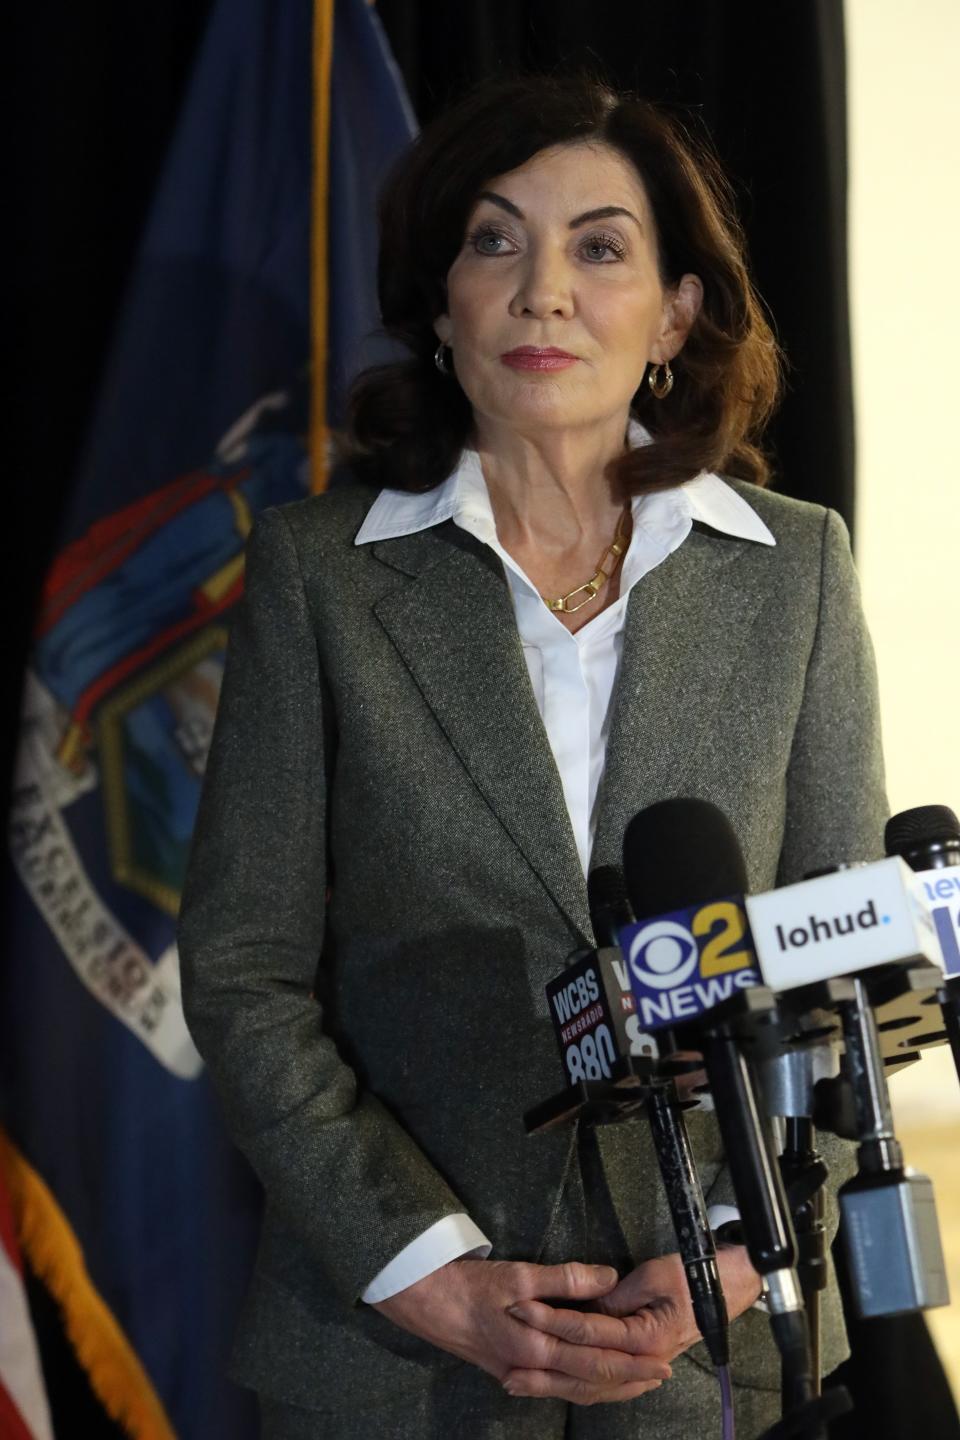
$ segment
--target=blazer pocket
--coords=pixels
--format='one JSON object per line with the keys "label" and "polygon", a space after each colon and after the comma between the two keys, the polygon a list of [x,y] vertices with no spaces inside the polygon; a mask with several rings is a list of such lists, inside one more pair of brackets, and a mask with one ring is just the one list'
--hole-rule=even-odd
{"label": "blazer pocket", "polygon": [[425,1391],[438,1373],[461,1365],[465,1362],[408,1333],[362,1302],[341,1323],[323,1315],[323,1300],[316,1307],[259,1270],[255,1272],[242,1309],[227,1372],[234,1382],[282,1402],[316,1410],[371,1409],[392,1396],[412,1397]]}

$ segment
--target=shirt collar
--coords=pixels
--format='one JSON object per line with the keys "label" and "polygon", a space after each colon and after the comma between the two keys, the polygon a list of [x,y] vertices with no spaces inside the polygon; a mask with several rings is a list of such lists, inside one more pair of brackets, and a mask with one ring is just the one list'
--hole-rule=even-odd
{"label": "shirt collar", "polygon": [[[477,451],[469,446],[463,449],[456,469],[440,485],[425,493],[413,493],[386,488],[380,492],[356,535],[356,545],[413,534],[469,513],[475,533],[489,530],[488,538],[496,536],[494,517]],[[749,503],[717,474],[704,471],[693,480],[672,489],[635,497],[632,502],[634,523],[641,525],[654,518],[665,502],[690,518],[722,533],[763,544],[776,545],[774,536]],[[650,434],[640,422],[630,419],[627,435],[631,449],[651,442]]]}

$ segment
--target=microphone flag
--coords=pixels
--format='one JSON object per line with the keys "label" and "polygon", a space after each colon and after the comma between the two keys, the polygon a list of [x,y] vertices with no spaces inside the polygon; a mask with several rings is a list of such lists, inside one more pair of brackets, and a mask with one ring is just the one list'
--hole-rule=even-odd
{"label": "microphone flag", "polygon": [[621,948],[626,959],[635,1000],[638,1024],[646,1031],[676,1026],[694,1019],[729,998],[735,991],[762,984],[742,894],[719,898],[634,923],[620,931]]}
{"label": "microphone flag", "polygon": [[960,865],[915,872],[914,879],[918,894],[928,909],[936,931],[942,954],[945,972],[949,978],[960,978]]}
{"label": "microphone flag", "polygon": [[851,867],[748,898],[746,903],[765,984],[780,992],[822,980],[904,960],[926,960],[938,965],[943,963],[933,925],[919,894],[914,874],[899,856]]}

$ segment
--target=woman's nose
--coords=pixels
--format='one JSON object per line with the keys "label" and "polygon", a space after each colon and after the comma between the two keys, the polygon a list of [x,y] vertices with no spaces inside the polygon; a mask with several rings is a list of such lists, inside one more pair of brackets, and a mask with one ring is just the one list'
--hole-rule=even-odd
{"label": "woman's nose", "polygon": [[572,279],[565,258],[545,247],[528,256],[519,276],[516,290],[510,304],[510,313],[516,316],[527,314],[542,316],[553,314],[568,316],[573,311]]}

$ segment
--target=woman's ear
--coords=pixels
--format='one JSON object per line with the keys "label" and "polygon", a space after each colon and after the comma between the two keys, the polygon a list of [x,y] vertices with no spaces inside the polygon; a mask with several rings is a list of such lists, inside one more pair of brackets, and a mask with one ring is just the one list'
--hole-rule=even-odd
{"label": "woman's ear", "polygon": [[651,356],[653,363],[662,363],[675,357],[682,348],[702,306],[704,293],[702,281],[693,273],[683,275],[677,285],[666,294],[663,312],[663,320],[658,340],[658,354]]}
{"label": "woman's ear", "polygon": [[441,314],[436,317],[433,322],[433,328],[440,342],[444,344],[448,344],[450,340],[452,328],[449,316],[446,314]]}

